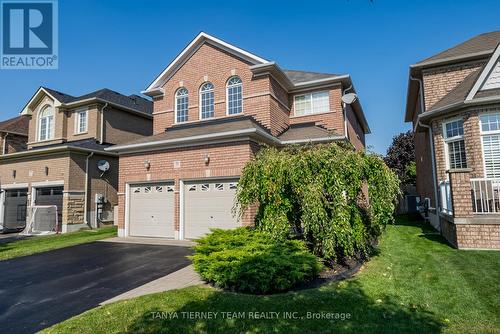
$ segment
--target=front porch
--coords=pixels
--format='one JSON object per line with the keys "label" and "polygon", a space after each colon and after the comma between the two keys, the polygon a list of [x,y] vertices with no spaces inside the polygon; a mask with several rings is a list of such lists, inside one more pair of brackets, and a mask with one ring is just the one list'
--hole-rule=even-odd
{"label": "front porch", "polygon": [[446,239],[456,247],[463,249],[500,249],[500,179],[478,178],[470,178],[472,169],[457,169],[448,171],[449,179],[439,183],[439,195],[440,203],[439,212],[441,219],[441,230]]}

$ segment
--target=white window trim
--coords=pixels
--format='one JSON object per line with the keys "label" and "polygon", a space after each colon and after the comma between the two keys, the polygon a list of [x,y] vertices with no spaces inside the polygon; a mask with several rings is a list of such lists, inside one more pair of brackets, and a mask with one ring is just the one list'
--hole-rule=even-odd
{"label": "white window trim", "polygon": [[[314,91],[306,93],[294,95],[293,100],[293,117],[301,117],[314,115],[325,114],[331,112],[330,105],[330,91],[328,90],[321,90],[319,91]],[[308,114],[298,115],[296,112],[296,98],[302,96],[310,95],[311,97],[311,101],[310,99],[311,105],[311,111],[315,110],[314,109],[314,104],[313,100],[312,95],[318,93],[327,93],[328,97],[328,101],[329,109],[327,112],[312,112]]]}
{"label": "white window trim", "polygon": [[[45,104],[42,108],[41,107],[37,116],[36,140],[38,142],[44,142],[54,140],[55,136],[55,110],[54,106],[49,104]],[[53,121],[50,136],[47,136],[48,138],[42,140],[41,137],[41,119],[40,115],[47,107],[53,108],[53,113],[52,117]]]}
{"label": "white window trim", "polygon": [[484,178],[488,178],[487,174],[485,157],[484,142],[483,140],[485,135],[500,135],[500,128],[499,130],[491,131],[483,131],[482,128],[481,116],[488,115],[500,115],[500,110],[495,110],[493,111],[489,111],[485,113],[481,113],[478,115],[479,121],[479,127],[481,143],[481,151],[483,167],[483,174]]}
{"label": "white window trim", "polygon": [[178,114],[177,100],[178,98],[177,93],[183,88],[188,92],[187,96],[188,100],[188,104],[187,108],[188,110],[188,116],[189,114],[189,90],[186,89],[188,88],[183,87],[179,87],[175,92],[174,97],[174,124],[180,124],[184,123],[189,122],[189,115],[188,117],[188,121],[180,122],[177,121],[177,112]]}
{"label": "white window trim", "polygon": [[[444,143],[444,149],[445,159],[446,169],[450,171],[450,166],[449,151],[448,144],[452,142],[463,140],[464,140],[464,135],[454,136],[455,137],[446,138],[446,124],[451,123],[458,121],[462,121],[463,123],[463,118],[455,118],[451,119],[447,119],[447,120],[442,122],[442,135]],[[465,131],[465,126],[464,128],[464,133]],[[465,150],[465,146],[464,144],[464,148]]]}
{"label": "white window trim", "polygon": [[[243,82],[241,78],[237,75],[230,76],[226,83],[226,116],[231,116],[240,115],[244,113],[244,100],[243,95],[244,97],[243,90]],[[237,77],[239,78],[241,82],[239,85],[241,88],[241,111],[240,113],[232,114],[229,113],[229,82],[233,77]],[[232,86],[236,86],[238,85],[234,85]]]}
{"label": "white window trim", "polygon": [[[89,119],[88,114],[88,108],[81,108],[74,110],[75,119],[75,123],[74,134],[76,135],[80,135],[88,133],[88,123]],[[81,131],[80,133],[80,114],[84,112],[85,114],[86,122],[85,127],[85,131]]]}
{"label": "white window trim", "polygon": [[[215,117],[215,86],[211,81],[207,81],[203,83],[202,83],[199,89],[199,121],[207,120],[216,118]],[[206,84],[208,83],[212,84],[213,88],[212,91],[214,95],[214,116],[205,118],[202,118],[202,89],[205,84]]]}

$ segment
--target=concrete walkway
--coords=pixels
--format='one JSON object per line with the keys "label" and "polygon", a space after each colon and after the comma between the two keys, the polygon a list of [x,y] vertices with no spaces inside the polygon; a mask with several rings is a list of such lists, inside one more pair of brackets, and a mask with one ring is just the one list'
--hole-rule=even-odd
{"label": "concrete walkway", "polygon": [[118,301],[134,298],[145,295],[183,288],[190,286],[204,284],[197,273],[194,270],[192,264],[182,269],[134,289],[103,302],[101,305],[104,305]]}

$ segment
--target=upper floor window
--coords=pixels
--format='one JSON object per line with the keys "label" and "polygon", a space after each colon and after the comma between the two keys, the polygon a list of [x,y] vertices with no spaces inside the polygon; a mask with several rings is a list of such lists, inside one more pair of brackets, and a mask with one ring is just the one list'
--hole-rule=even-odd
{"label": "upper floor window", "polygon": [[77,110],[75,116],[76,114],[75,127],[75,134],[82,134],[87,132],[88,126],[88,116],[87,111],[88,110],[85,109],[81,110]]}
{"label": "upper floor window", "polygon": [[212,83],[208,82],[201,86],[200,91],[200,119],[205,119],[214,117],[214,87]]}
{"label": "upper floor window", "polygon": [[179,123],[188,121],[188,105],[189,101],[188,96],[188,90],[185,88],[181,88],[177,90],[175,98],[176,123]]}
{"label": "upper floor window", "polygon": [[481,136],[482,144],[485,175],[488,178],[500,178],[500,114],[488,114],[480,116],[481,130]]}
{"label": "upper floor window", "polygon": [[42,110],[39,115],[38,126],[38,138],[40,141],[49,140],[54,138],[54,107],[47,105]]}
{"label": "upper floor window", "polygon": [[241,79],[237,76],[233,76],[228,80],[227,87],[227,114],[230,115],[238,114],[242,112],[242,83]]}
{"label": "upper floor window", "polygon": [[329,92],[325,91],[323,92],[317,92],[300,95],[295,96],[294,100],[294,104],[295,116],[301,116],[319,113],[329,112],[330,108],[329,97]]}
{"label": "upper floor window", "polygon": [[467,164],[466,157],[464,137],[463,120],[455,120],[443,124],[445,146],[445,150],[447,158],[447,162],[448,168],[452,169],[456,169],[467,168]]}

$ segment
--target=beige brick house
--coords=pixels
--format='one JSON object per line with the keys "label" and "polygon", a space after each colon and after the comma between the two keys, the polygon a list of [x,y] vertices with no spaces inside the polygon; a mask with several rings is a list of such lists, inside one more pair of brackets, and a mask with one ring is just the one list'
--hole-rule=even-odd
{"label": "beige brick house", "polygon": [[405,121],[414,123],[417,172],[417,191],[428,201],[430,223],[442,233],[451,244],[459,248],[500,248],[500,47],[500,30],[479,35],[429,58],[410,66],[410,72]]}
{"label": "beige brick house", "polygon": [[347,105],[340,100],[344,94],[356,93],[349,75],[343,75],[285,70],[275,63],[204,33],[200,33],[160,74],[143,93],[153,98],[154,108],[153,117],[154,135],[109,148],[105,151],[120,153],[118,228],[120,236],[137,236],[194,239],[208,232],[210,228],[229,228],[251,223],[253,218],[251,212],[240,220],[232,214],[237,182],[243,167],[256,153],[262,145],[281,147],[292,144],[344,141],[349,142],[358,150],[364,149],[366,135],[369,129],[358,98]]}
{"label": "beige brick house", "polygon": [[[28,102],[21,113],[21,119],[25,121],[24,146],[11,147],[10,140],[14,138],[12,131],[5,136],[1,130],[2,140],[7,142],[0,158],[0,230],[12,230],[23,228],[33,212],[32,207],[41,205],[57,207],[60,231],[65,232],[113,221],[113,208],[117,205],[118,171],[118,156],[112,152],[106,152],[105,148],[133,139],[138,139],[152,134],[152,102],[136,95],[126,96],[107,89],[100,90],[83,96],[75,97],[42,86]],[[110,167],[105,173],[99,169],[97,164],[106,160]]]}

